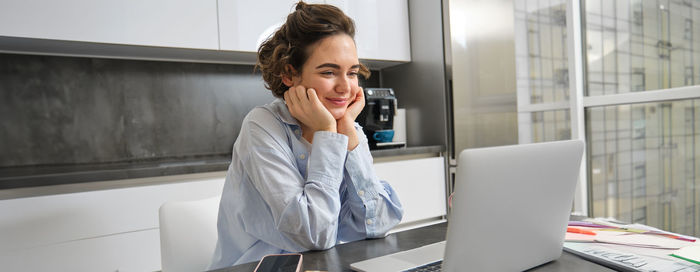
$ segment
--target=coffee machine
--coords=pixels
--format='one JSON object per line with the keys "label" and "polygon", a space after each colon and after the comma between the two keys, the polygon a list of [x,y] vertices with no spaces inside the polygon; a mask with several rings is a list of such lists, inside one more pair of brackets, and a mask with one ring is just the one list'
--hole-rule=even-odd
{"label": "coffee machine", "polygon": [[370,149],[382,149],[400,147],[405,146],[404,142],[397,143],[392,141],[394,136],[393,123],[397,108],[397,101],[393,89],[389,88],[364,88],[365,103],[365,107],[357,118],[357,122],[362,126],[365,134],[368,138]]}

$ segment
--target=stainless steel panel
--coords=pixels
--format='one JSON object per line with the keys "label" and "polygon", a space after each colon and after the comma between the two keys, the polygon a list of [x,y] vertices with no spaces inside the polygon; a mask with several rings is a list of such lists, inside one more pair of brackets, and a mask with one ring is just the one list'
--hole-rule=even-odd
{"label": "stainless steel panel", "polygon": [[452,103],[454,118],[454,152],[452,158],[462,150],[468,148],[514,144],[518,143],[515,70],[514,9],[512,0],[485,1],[475,0],[450,0],[449,5],[450,53],[448,78],[452,83]]}

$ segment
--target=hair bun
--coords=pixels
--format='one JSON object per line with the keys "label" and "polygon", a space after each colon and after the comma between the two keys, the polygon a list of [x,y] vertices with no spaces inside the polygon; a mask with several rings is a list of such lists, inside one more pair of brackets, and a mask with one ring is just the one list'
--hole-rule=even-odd
{"label": "hair bun", "polygon": [[301,1],[300,1],[296,4],[295,9],[295,10],[299,10],[303,9],[308,5],[305,2]]}

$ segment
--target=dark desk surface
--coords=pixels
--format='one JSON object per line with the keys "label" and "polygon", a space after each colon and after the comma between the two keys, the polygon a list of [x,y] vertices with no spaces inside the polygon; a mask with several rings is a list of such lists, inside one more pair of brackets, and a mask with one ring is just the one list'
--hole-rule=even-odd
{"label": "dark desk surface", "polygon": [[[312,251],[303,253],[303,271],[309,270],[332,271],[352,271],[349,264],[359,261],[414,248],[444,240],[447,228],[447,222],[434,225],[396,233],[381,239],[364,240],[340,245],[325,251]],[[615,271],[598,264],[590,262],[567,252],[563,252],[560,258],[552,262],[534,268],[527,271],[536,271],[540,272],[553,271]],[[249,272],[254,270],[257,263],[249,263],[221,269],[215,271],[242,271]]]}

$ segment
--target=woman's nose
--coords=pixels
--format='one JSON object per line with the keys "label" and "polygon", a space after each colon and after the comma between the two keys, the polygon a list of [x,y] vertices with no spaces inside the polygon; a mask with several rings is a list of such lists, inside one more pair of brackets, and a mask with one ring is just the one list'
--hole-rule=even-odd
{"label": "woman's nose", "polygon": [[352,88],[351,89],[352,80],[347,76],[344,76],[340,77],[337,83],[336,89],[336,93],[337,92],[341,93],[350,92]]}

